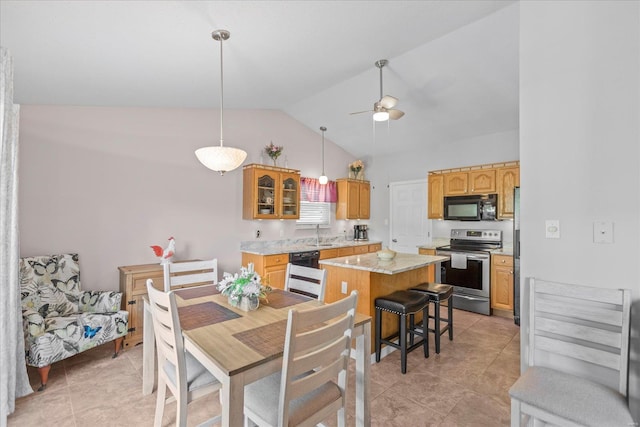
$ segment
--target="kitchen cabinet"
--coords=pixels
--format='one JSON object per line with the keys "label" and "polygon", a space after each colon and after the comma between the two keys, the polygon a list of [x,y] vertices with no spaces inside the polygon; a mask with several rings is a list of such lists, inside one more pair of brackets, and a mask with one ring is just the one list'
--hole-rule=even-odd
{"label": "kitchen cabinet", "polygon": [[[426,282],[435,282],[435,266],[440,264],[432,264],[428,266]],[[436,250],[434,249],[423,248],[419,248],[419,254],[424,255],[436,256]]]}
{"label": "kitchen cabinet", "polygon": [[430,174],[428,177],[428,219],[444,219],[444,176],[441,174]]}
{"label": "kitchen cabinet", "polygon": [[380,243],[376,243],[378,244],[372,244],[368,245],[368,251],[369,253],[376,252],[382,249],[382,244]]}
{"label": "kitchen cabinet", "polygon": [[504,255],[492,255],[491,268],[491,307],[494,311],[494,314],[501,315],[511,316],[513,312],[513,301],[514,297],[513,292],[514,277],[513,270],[513,257]]}
{"label": "kitchen cabinet", "polygon": [[482,169],[465,172],[453,172],[444,174],[444,196],[455,196],[496,193],[496,173],[494,169]]}
{"label": "kitchen cabinet", "polygon": [[497,182],[498,204],[497,219],[508,219],[514,217],[514,188],[520,186],[520,175],[519,167],[509,167],[507,168],[502,168],[497,170]]}
{"label": "kitchen cabinet", "polygon": [[506,219],[513,218],[513,188],[519,185],[519,161],[498,163],[443,170],[430,171],[428,175],[428,219],[444,219],[444,197],[484,194],[498,194],[498,207],[496,215],[496,219]]}
{"label": "kitchen cabinet", "polygon": [[255,271],[261,276],[263,284],[267,284],[274,288],[284,289],[286,270],[289,259],[289,254],[287,253],[267,255],[261,255],[242,252],[242,265],[246,267],[249,263],[253,263]]}
{"label": "kitchen cabinet", "polygon": [[[122,302],[122,309],[127,311],[129,314],[128,324],[129,328],[123,343],[124,347],[131,347],[141,342],[143,338],[143,328],[144,306],[143,299],[147,294],[146,282],[148,278],[153,280],[154,287],[160,290],[164,290],[164,276],[162,264],[151,264],[124,266],[118,267],[120,279],[119,282],[119,291],[123,293]],[[184,285],[172,287],[176,289],[193,286],[195,285]]]}
{"label": "kitchen cabinet", "polygon": [[336,219],[370,219],[370,182],[351,179],[336,179],[338,198],[336,206]]}
{"label": "kitchen cabinet", "polygon": [[335,258],[339,256],[338,253],[339,250],[336,248],[332,249],[324,249],[320,251],[320,255],[319,259],[321,260],[324,259]]}
{"label": "kitchen cabinet", "polygon": [[243,167],[243,219],[299,219],[300,184],[300,172],[296,170],[256,164],[250,164]]}

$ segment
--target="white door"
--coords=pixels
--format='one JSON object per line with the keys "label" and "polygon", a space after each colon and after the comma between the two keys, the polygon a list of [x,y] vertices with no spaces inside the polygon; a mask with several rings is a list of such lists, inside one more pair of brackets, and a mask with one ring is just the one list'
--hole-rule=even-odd
{"label": "white door", "polygon": [[418,253],[418,246],[428,243],[430,223],[427,217],[427,180],[421,180],[419,181],[409,181],[393,183],[390,184],[390,210],[391,214],[390,229],[390,248],[398,252],[411,253]]}

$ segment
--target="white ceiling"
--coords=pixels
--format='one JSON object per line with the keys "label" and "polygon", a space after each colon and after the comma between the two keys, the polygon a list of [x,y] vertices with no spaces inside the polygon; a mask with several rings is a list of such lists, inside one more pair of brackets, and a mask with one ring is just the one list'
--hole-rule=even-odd
{"label": "white ceiling", "polygon": [[[14,56],[14,103],[26,104],[208,108],[219,108],[219,43],[211,39],[211,30],[227,29],[232,37],[224,44],[225,108],[281,109],[317,132],[320,125],[328,126],[326,137],[357,156],[381,154],[518,128],[518,15],[512,1],[58,1],[0,1],[0,42]],[[391,61],[384,71],[384,92],[401,99],[397,107],[407,113],[401,120],[373,126],[370,114],[351,116],[349,112],[369,109],[379,97],[379,74],[373,63],[382,57]]]}

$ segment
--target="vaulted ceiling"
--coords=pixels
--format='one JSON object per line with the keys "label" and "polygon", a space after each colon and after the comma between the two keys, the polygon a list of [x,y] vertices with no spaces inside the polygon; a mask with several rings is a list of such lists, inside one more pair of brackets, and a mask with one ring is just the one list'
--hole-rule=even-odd
{"label": "vaulted ceiling", "polygon": [[[511,1],[113,1],[0,1],[1,44],[14,56],[14,102],[24,104],[198,108],[219,108],[220,45],[210,37],[214,29],[229,29],[231,37],[224,45],[225,108],[281,109],[317,132],[321,125],[328,127],[327,138],[358,156],[390,153],[518,128],[518,14]],[[379,74],[373,63],[380,58],[391,61],[384,69],[384,93],[400,98],[397,107],[407,113],[401,120],[374,124],[370,114],[350,115],[349,112],[371,109],[379,97]]]}

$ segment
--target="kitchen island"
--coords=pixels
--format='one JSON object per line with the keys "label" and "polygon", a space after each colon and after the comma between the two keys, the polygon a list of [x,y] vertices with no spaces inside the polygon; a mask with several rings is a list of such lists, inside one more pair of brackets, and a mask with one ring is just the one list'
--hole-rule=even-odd
{"label": "kitchen island", "polygon": [[[385,261],[379,259],[376,253],[365,254],[320,260],[320,267],[327,270],[327,283],[325,297],[325,302],[332,302],[342,299],[353,290],[358,290],[357,311],[375,318],[375,299],[397,290],[403,290],[424,282],[434,281],[433,270],[428,267],[450,259],[446,256],[434,256],[413,254],[397,253],[393,260]],[[397,317],[387,313],[383,313],[383,337],[397,331]],[[375,335],[375,321],[371,332]],[[376,341],[372,337],[372,351]]]}

